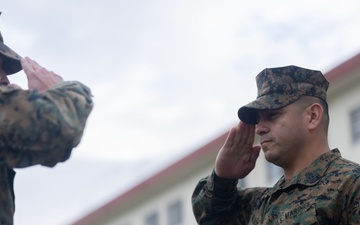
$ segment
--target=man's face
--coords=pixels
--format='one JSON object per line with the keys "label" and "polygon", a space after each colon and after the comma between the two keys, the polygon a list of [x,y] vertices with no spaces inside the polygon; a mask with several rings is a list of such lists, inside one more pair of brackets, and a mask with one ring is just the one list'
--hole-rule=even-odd
{"label": "man's face", "polygon": [[260,141],[266,160],[279,166],[284,168],[293,165],[299,158],[303,152],[303,147],[306,140],[306,130],[304,118],[304,110],[297,106],[297,105],[293,103],[280,109],[266,110],[259,110],[259,122],[256,126],[256,132],[260,137]]}
{"label": "man's face", "polygon": [[8,85],[9,83],[9,79],[8,81],[7,75],[3,69],[2,67],[3,61],[4,60],[3,56],[0,55],[0,85]]}

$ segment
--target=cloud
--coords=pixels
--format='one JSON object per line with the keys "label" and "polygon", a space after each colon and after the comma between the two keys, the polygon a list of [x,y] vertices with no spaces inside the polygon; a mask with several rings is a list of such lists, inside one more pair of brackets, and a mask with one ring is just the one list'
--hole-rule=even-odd
{"label": "cloud", "polygon": [[[112,151],[114,144],[120,149],[134,148],[131,158],[143,155],[151,155],[142,143],[133,141],[140,136],[150,144],[153,152],[160,152],[184,139],[194,142],[209,134],[208,130],[224,129],[224,125],[236,120],[236,109],[256,96],[254,76],[265,67],[296,64],[313,68],[328,68],[336,59],[334,48],[338,57],[347,56],[360,46],[352,43],[357,43],[358,37],[352,28],[359,17],[354,9],[359,3],[350,0],[347,4],[333,2],[328,4],[326,10],[318,11],[321,4],[307,1],[289,4],[283,1],[272,2],[260,1],[245,4],[234,1],[221,2],[213,1],[185,1],[174,3],[156,1],[151,3],[127,1],[114,2],[107,1],[100,5],[95,1],[81,2],[56,1],[50,4],[44,1],[22,4],[18,9],[26,20],[21,20],[8,12],[4,26],[14,38],[12,44],[28,55],[34,55],[40,63],[60,74],[66,79],[80,80],[92,88],[96,107],[90,118],[84,140],[79,148],[86,148],[82,152],[84,156],[89,154],[95,157],[111,156],[113,151],[118,158],[126,157],[117,149]],[[335,16],[332,6],[341,10]],[[45,12],[38,4],[49,7]],[[194,136],[187,135],[189,130],[194,130]],[[106,149],[99,153],[100,146]],[[164,143],[164,136],[168,142]],[[170,130],[172,135],[167,136]]]}

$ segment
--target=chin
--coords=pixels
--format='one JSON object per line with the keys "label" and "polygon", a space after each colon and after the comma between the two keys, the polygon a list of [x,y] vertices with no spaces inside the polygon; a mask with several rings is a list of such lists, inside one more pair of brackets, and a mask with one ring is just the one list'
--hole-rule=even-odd
{"label": "chin", "polygon": [[279,158],[274,154],[275,153],[269,150],[265,150],[267,151],[264,151],[264,155],[266,160],[271,163],[275,164],[276,158]]}

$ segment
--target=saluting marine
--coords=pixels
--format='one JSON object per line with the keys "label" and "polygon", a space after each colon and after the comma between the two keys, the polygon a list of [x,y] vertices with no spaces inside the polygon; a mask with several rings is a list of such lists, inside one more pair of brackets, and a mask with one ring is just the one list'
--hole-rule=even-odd
{"label": "saluting marine", "polygon": [[[258,93],[257,99],[239,109],[238,114],[240,121],[238,125],[230,130],[227,139],[217,155],[215,167],[210,176],[201,180],[195,189],[192,198],[193,210],[198,224],[207,225],[273,225],[277,224],[296,225],[336,225],[350,225],[360,224],[360,168],[358,164],[342,158],[338,149],[330,150],[327,137],[329,120],[327,97],[328,82],[320,71],[312,70],[294,66],[286,66],[275,68],[267,68],[260,72],[256,77]],[[244,178],[253,170],[261,148],[267,161],[280,167],[284,170],[284,174],[272,188],[237,188],[238,179]],[[254,146],[255,133],[260,136],[260,146]]]}
{"label": "saluting marine", "polygon": [[[90,89],[78,81],[63,81],[62,77],[44,68],[28,57],[23,58],[5,44],[0,32],[0,225],[12,225],[15,206],[13,184],[15,173],[13,168],[22,168],[38,164],[50,167],[54,166],[59,162],[63,162],[69,158],[73,148],[80,143],[87,119],[93,107],[92,95]],[[7,76],[18,72],[23,69],[28,79],[28,89],[24,90],[15,84],[10,84]]]}

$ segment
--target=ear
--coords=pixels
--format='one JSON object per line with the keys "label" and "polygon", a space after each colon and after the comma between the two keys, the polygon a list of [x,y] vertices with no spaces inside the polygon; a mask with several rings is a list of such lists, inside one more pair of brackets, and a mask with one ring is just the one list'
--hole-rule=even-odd
{"label": "ear", "polygon": [[313,103],[307,108],[306,112],[309,119],[308,122],[308,128],[309,130],[313,130],[317,128],[320,124],[322,119],[324,110],[323,109],[321,105],[317,103]]}

